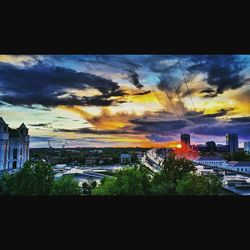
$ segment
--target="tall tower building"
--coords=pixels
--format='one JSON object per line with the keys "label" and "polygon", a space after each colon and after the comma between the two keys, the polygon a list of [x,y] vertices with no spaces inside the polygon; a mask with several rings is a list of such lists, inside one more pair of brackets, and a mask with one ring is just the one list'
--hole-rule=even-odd
{"label": "tall tower building", "polygon": [[181,144],[182,148],[187,149],[191,148],[190,147],[190,135],[188,134],[181,134]]}
{"label": "tall tower building", "polygon": [[18,128],[17,129],[13,129],[8,127],[8,123],[7,125],[1,116],[0,118],[0,171],[3,170],[9,170],[21,168],[26,161],[29,160],[29,138],[28,131],[27,127],[23,124]]}
{"label": "tall tower building", "polygon": [[228,148],[228,152],[233,153],[238,151],[238,134],[233,133],[231,134],[227,134],[226,137],[226,143]]}

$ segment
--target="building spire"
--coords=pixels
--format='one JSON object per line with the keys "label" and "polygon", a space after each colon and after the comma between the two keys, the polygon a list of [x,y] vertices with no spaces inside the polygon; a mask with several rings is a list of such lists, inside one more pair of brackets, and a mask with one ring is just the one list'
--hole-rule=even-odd
{"label": "building spire", "polygon": [[0,117],[0,124],[2,124],[7,125],[3,119],[4,118]]}
{"label": "building spire", "polygon": [[23,122],[19,128],[20,129],[24,128],[27,129],[27,128]]}

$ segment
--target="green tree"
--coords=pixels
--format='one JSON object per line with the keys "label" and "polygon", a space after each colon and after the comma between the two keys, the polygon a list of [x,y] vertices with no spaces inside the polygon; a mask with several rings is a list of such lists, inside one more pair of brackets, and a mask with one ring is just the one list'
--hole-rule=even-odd
{"label": "green tree", "polygon": [[81,190],[78,184],[74,179],[72,176],[68,176],[66,175],[61,178],[54,181],[53,186],[52,195],[58,196],[61,195],[81,195]]}
{"label": "green tree", "polygon": [[14,176],[7,173],[5,173],[1,176],[0,181],[0,192],[4,195],[12,195],[14,192],[14,188],[13,190],[14,184]]}
{"label": "green tree", "polygon": [[54,179],[53,171],[51,166],[41,161],[35,162],[28,161],[24,165],[20,170],[20,171],[16,173],[11,175],[7,173],[1,178],[1,181],[3,188],[5,194],[18,195],[48,195],[51,193]]}
{"label": "green tree", "polygon": [[105,178],[101,181],[101,185],[94,189],[92,193],[95,195],[146,195],[150,194],[151,187],[150,178],[149,174],[148,173],[145,169],[140,166],[137,166],[133,167],[121,170],[113,177]]}
{"label": "green tree", "polygon": [[92,190],[97,187],[97,183],[96,181],[91,179],[90,177],[87,181],[88,182],[83,182],[82,185],[82,189],[83,195],[89,195],[87,196],[91,195]]}
{"label": "green tree", "polygon": [[161,173],[156,173],[153,178],[151,184],[151,194],[156,195],[174,195],[175,193],[175,186],[176,186],[173,180],[169,179],[165,174]]}
{"label": "green tree", "polygon": [[176,188],[176,193],[180,195],[219,195],[221,191],[221,183],[220,179],[216,176],[211,174],[206,176],[200,175],[198,175],[194,173],[190,173],[185,175],[182,179],[178,181]]}
{"label": "green tree", "polygon": [[187,160],[184,158],[176,158],[175,154],[171,153],[164,161],[160,173],[155,174],[152,180],[152,185],[151,190],[152,194],[159,195],[172,195],[176,193],[176,185],[179,179],[180,180],[188,173],[195,171],[195,169],[194,165],[191,161]]}
{"label": "green tree", "polygon": [[223,157],[228,161],[249,161],[250,159],[250,155],[248,155],[246,151],[240,150],[240,151],[232,153],[224,153]]}

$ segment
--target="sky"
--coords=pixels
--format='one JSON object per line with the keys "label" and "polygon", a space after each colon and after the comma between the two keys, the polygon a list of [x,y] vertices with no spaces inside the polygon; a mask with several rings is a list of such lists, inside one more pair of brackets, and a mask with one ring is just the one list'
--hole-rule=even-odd
{"label": "sky", "polygon": [[191,144],[200,144],[212,140],[219,144],[225,144],[225,134],[230,133],[238,133],[241,147],[250,137],[250,55],[0,55],[0,115],[11,128],[17,128],[24,122],[29,129],[29,133],[31,137],[30,147],[48,147],[48,139],[54,147],[61,146],[66,141],[68,147],[173,147],[179,144],[181,133],[191,133]]}

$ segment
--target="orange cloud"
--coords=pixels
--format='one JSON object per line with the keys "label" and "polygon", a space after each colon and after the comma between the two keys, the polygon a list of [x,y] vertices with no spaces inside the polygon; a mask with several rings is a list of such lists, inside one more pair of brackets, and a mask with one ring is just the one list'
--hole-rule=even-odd
{"label": "orange cloud", "polygon": [[80,116],[86,120],[96,128],[110,130],[119,129],[132,125],[129,121],[130,120],[135,118],[139,116],[134,113],[119,112],[112,114],[108,107],[106,107],[102,108],[101,113],[100,115],[93,115],[86,111],[85,111],[79,107],[75,106],[71,107],[67,106],[59,106],[59,108],[72,112],[79,114]]}

